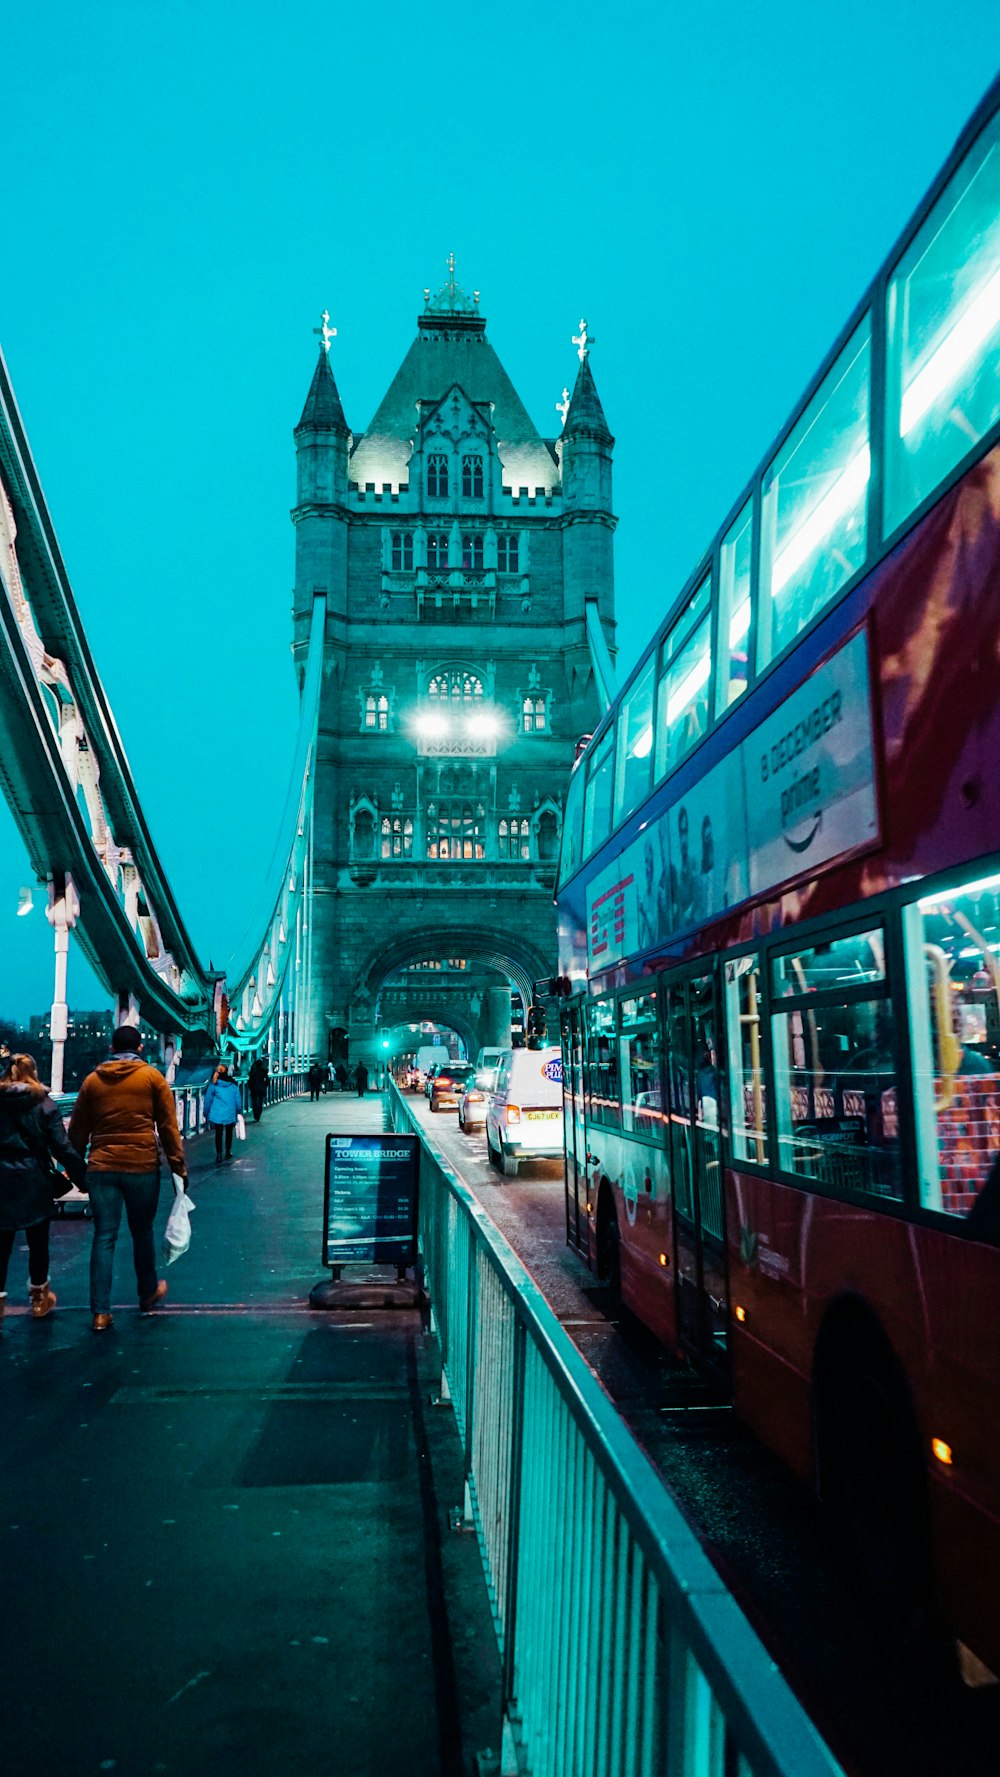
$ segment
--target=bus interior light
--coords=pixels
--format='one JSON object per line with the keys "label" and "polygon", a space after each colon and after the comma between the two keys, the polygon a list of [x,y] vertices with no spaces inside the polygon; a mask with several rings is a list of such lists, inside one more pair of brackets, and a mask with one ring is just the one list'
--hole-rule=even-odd
{"label": "bus interior light", "polygon": [[631,751],[633,757],[640,760],[648,757],[652,746],[653,733],[652,724],[648,723],[636,739]]}
{"label": "bus interior light", "polygon": [[964,883],[948,890],[939,890],[918,900],[917,904],[920,909],[927,909],[949,904],[959,897],[974,895],[1000,888],[1000,873],[995,875],[969,883]]}
{"label": "bus interior light", "polygon": [[711,669],[710,652],[707,648],[684,677],[668,700],[666,714],[667,725],[671,726],[684,712],[709,679]]}
{"label": "bus interior light", "polygon": [[952,1466],[954,1461],[952,1447],[946,1441],[935,1436],[931,1441],[931,1448],[936,1459],[944,1466]]}
{"label": "bus interior light", "polygon": [[870,469],[870,451],[867,443],[860,447],[833,484],[800,525],[795,527],[774,560],[771,579],[771,597],[777,598],[800,568],[814,553],[840,520],[857,504],[869,481]]}
{"label": "bus interior light", "polygon": [[998,267],[967,304],[928,356],[903,393],[900,412],[900,437],[905,438],[946,392],[955,389],[965,368],[978,353],[1000,323],[1000,267]]}
{"label": "bus interior light", "polygon": [[751,602],[749,597],[742,601],[733,613],[730,622],[728,638],[730,648],[734,647],[745,638],[749,630],[751,614]]}

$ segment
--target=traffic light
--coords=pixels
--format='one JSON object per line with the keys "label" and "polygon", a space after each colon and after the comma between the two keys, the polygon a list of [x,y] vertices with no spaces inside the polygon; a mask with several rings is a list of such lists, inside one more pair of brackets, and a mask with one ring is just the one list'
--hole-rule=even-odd
{"label": "traffic light", "polygon": [[384,1052],[389,1049],[389,1038],[387,1035],[383,1035],[381,1039],[381,1047]]}

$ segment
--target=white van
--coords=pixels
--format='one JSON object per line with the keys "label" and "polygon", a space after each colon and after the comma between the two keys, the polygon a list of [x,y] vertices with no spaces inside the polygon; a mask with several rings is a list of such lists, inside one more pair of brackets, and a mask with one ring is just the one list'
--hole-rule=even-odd
{"label": "white van", "polygon": [[500,1053],[497,1081],[486,1112],[486,1136],[490,1161],[509,1178],[516,1177],[520,1160],[562,1156],[564,1132],[561,1050],[557,1045],[536,1050],[527,1049],[505,1050]]}
{"label": "white van", "polygon": [[477,1073],[485,1070],[494,1071],[498,1068],[500,1060],[505,1051],[501,1046],[492,1047],[487,1046],[480,1049],[475,1065]]}

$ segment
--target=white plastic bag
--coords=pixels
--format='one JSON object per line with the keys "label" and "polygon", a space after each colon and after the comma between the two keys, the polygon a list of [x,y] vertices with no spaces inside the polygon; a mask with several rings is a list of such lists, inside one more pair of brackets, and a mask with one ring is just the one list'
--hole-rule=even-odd
{"label": "white plastic bag", "polygon": [[246,1140],[246,1126],[244,1117],[242,1112],[238,1112],[236,1120],[235,1131],[236,1140]]}
{"label": "white plastic bag", "polygon": [[168,1266],[188,1250],[191,1240],[190,1215],[195,1206],[185,1190],[185,1181],[177,1175],[172,1175],[175,1188],[175,1199],[164,1231],[163,1252]]}

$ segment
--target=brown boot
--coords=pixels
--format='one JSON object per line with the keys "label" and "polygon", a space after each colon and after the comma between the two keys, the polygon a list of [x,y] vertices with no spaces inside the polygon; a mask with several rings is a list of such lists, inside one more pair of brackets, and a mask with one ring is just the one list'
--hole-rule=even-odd
{"label": "brown boot", "polygon": [[47,1280],[43,1285],[29,1285],[30,1310],[32,1318],[44,1318],[53,1310],[58,1300]]}

